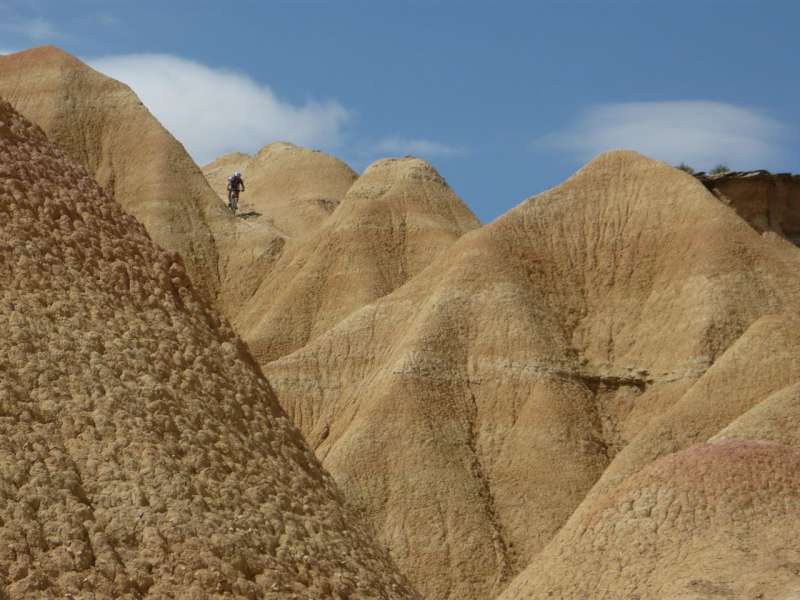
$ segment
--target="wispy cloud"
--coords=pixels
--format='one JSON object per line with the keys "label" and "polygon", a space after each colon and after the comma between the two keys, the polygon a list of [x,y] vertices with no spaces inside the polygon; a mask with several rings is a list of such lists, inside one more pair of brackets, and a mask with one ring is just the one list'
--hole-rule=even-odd
{"label": "wispy cloud", "polygon": [[568,127],[536,141],[537,146],[566,152],[583,161],[605,150],[620,148],[637,150],[649,156],[676,164],[683,162],[699,169],[706,169],[723,162],[734,168],[768,168],[781,164],[785,137],[785,127],[777,121],[752,109],[721,102],[707,101],[665,101],[661,102],[637,102],[600,105],[590,108]]}
{"label": "wispy cloud", "polygon": [[411,139],[400,137],[388,137],[379,141],[375,146],[375,150],[380,153],[400,155],[412,155],[424,158],[444,158],[453,157],[465,154],[466,150],[462,147],[425,139]]}
{"label": "wispy cloud", "polygon": [[61,37],[55,26],[49,20],[38,17],[30,19],[19,19],[0,24],[0,29],[11,32],[23,35],[32,40],[39,41]]}
{"label": "wispy cloud", "polygon": [[87,61],[92,67],[131,86],[151,112],[183,143],[195,160],[202,164],[233,150],[253,152],[268,142],[283,140],[307,146],[333,146],[340,142],[344,127],[350,117],[350,112],[336,101],[310,102],[295,104],[279,98],[271,88],[256,81],[244,74],[224,69],[218,69],[171,55],[142,54],[105,57]]}

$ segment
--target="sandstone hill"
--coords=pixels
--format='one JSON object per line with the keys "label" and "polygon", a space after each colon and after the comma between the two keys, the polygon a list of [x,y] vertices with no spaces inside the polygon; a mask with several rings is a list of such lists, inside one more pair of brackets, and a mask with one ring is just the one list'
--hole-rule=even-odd
{"label": "sandstone hill", "polygon": [[0,371],[0,598],[180,598],[361,599],[417,597],[343,504],[336,488],[276,402],[272,391],[232,330],[194,290],[179,258],[152,243],[144,228],[101,191],[88,172],[47,141],[42,132],[2,102],[0,114]]}
{"label": "sandstone hill", "polygon": [[[280,400],[351,501],[372,523],[398,563],[428,599],[490,598],[500,593],[516,574],[531,565],[521,588],[536,598],[538,582],[530,574],[551,568],[547,552],[569,553],[570,544],[553,538],[562,527],[565,541],[580,535],[607,495],[624,505],[635,490],[618,486],[652,485],[684,461],[706,465],[728,446],[676,457],[642,472],[661,457],[706,441],[781,389],[799,381],[800,345],[791,338],[800,295],[800,251],[775,235],[762,236],[690,175],[627,151],[602,155],[559,187],[529,200],[491,224],[463,236],[400,289],[359,310],[303,348],[264,367]],[[589,544],[577,557],[594,550],[592,574],[618,568],[615,556]],[[663,567],[654,548],[641,562],[642,573]],[[578,557],[573,576],[553,597],[583,597],[557,593],[581,579]],[[763,460],[791,463],[792,452],[781,450]],[[697,482],[691,477],[673,484],[678,491]],[[627,596],[609,583],[609,599]],[[794,483],[787,481],[780,494],[790,498]],[[713,523],[730,523],[736,516],[731,512]],[[719,484],[697,495],[715,497]],[[779,512],[780,500],[762,505]],[[739,558],[724,564],[734,573]],[[743,481],[744,494],[757,484]],[[788,509],[778,522],[793,518]]]}
{"label": "sandstone hill", "polygon": [[337,206],[357,177],[356,173],[342,161],[321,152],[303,148],[287,143],[273,143],[264,147],[253,157],[239,153],[226,155],[205,166],[203,171],[212,187],[222,200],[227,201],[227,179],[233,171],[241,171],[246,185],[246,192],[241,195],[241,212],[245,215],[262,216],[281,232],[285,237],[301,237],[311,232],[323,222]]}
{"label": "sandstone hill", "polygon": [[219,289],[218,249],[214,239],[215,230],[225,226],[226,215],[200,171],[180,144],[158,122],[127,86],[95,71],[74,57],[51,45],[0,57],[0,95],[10,102],[21,114],[41,127],[51,140],[63,148],[71,158],[84,165],[109,195],[143,223],[154,240],[166,249],[180,253],[195,284],[211,298],[215,297]]}
{"label": "sandstone hill", "polygon": [[283,251],[286,235],[265,218],[237,219],[229,213],[183,147],[149,112],[127,86],[95,71],[74,57],[56,48],[48,46],[0,57],[0,94],[6,97],[18,111],[38,125],[75,160],[83,164],[110,195],[142,222],[157,243],[180,254],[197,289],[214,302],[228,316],[236,314],[244,301],[251,296]]}
{"label": "sandstone hill", "polygon": [[466,232],[479,226],[479,222],[431,165],[421,160],[405,158],[381,160],[371,165],[349,190],[333,213],[316,232],[289,246],[235,319],[236,326],[250,346],[259,363],[263,364],[296,350],[326,331],[355,310],[393,291],[422,271],[445,249]]}
{"label": "sandstone hill", "polygon": [[[0,58],[0,93],[38,124],[144,224],[164,252],[78,169],[3,104],[0,155],[1,231],[7,250],[0,258],[0,324],[10,333],[0,344],[0,458],[3,462],[0,531],[0,598],[98,594],[102,597],[411,597],[413,593],[344,507],[331,481],[302,444],[244,347],[198,293],[227,313],[268,374],[281,403],[358,513],[429,600],[553,598],[793,598],[800,594],[800,558],[796,538],[800,409],[800,250],[800,197],[795,176],[758,171],[694,177],[627,151],[602,155],[561,186],[527,201],[483,229],[431,165],[411,158],[379,161],[358,178],[347,165],[327,155],[282,143],[268,145],[255,156],[225,155],[201,171],[128,89],[52,47]],[[248,187],[239,219],[222,210],[227,175],[242,170]],[[173,251],[184,256],[194,288]]]}

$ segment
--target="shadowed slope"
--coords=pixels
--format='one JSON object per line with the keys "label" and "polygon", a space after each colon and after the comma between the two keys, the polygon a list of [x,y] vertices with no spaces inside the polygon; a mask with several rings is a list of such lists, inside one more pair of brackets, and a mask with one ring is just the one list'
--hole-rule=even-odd
{"label": "shadowed slope", "polygon": [[154,240],[164,247],[181,255],[196,286],[211,298],[215,297],[219,289],[218,250],[215,246],[214,234],[226,217],[200,171],[179,143],[156,120],[128,87],[95,71],[72,56],[54,47],[46,46],[6,56],[0,56],[0,95],[9,101],[21,114],[41,127],[53,142],[60,146],[75,160],[87,167],[106,192],[143,223]]}
{"label": "shadowed slope", "polygon": [[430,164],[417,159],[405,158],[379,161],[368,168],[350,189],[337,209],[316,233],[287,249],[269,277],[257,290],[235,322],[261,365],[290,353],[326,331],[355,310],[389,293],[419,273],[464,233],[479,226],[479,222]]}
{"label": "shadowed slope", "polygon": [[800,176],[786,173],[772,174],[766,171],[732,172],[715,175],[700,174],[696,175],[712,193],[725,203],[730,206],[759,232],[771,231],[800,246]]}
{"label": "shadowed slope", "polygon": [[797,249],[782,240],[762,238],[689,175],[627,151],[602,155],[561,186],[528,201],[491,224],[462,237],[422,273],[390,295],[358,311],[306,347],[265,367],[280,399],[351,500],[369,516],[403,568],[429,598],[484,598],[496,593],[540,551],[567,520],[620,450],[677,402],[749,326],[765,314],[796,309],[800,283]]}
{"label": "shadowed slope", "polygon": [[142,226],[106,197],[85,170],[48,142],[40,131],[0,101],[0,331],[0,540],[0,596],[11,598],[269,598],[416,598],[386,557],[344,508],[334,485],[277,404],[268,385],[234,333],[195,293],[178,257],[153,245]]}

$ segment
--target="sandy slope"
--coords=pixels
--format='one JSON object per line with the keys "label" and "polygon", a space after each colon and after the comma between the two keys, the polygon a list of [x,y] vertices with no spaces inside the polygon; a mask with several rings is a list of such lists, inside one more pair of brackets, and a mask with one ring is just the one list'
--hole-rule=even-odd
{"label": "sandy slope", "polygon": [[289,244],[280,259],[234,320],[237,330],[241,332],[261,365],[298,349],[328,330],[354,311],[396,289],[418,274],[464,233],[479,226],[479,222],[431,165],[418,159],[385,159],[372,164],[349,190],[333,213],[315,232]]}
{"label": "sandy slope", "polygon": [[165,248],[180,253],[196,287],[213,299],[219,290],[218,249],[214,239],[215,231],[227,217],[200,171],[180,144],[150,113],[128,87],[95,71],[72,56],[51,45],[0,57],[0,94],[27,118],[35,123],[74,160],[84,165],[109,195],[143,223],[154,240]]}
{"label": "sandy slope", "polygon": [[[419,275],[392,294],[360,310],[304,348],[265,367],[281,401],[353,503],[365,512],[404,569],[429,598],[484,598],[496,594],[545,547],[597,483],[603,494],[663,454],[708,438],[773,390],[765,382],[773,359],[768,346],[744,359],[755,375],[749,388],[724,374],[707,405],[692,400],[718,365],[722,370],[742,333],[769,323],[771,313],[796,312],[800,288],[800,252],[776,236],[764,238],[689,175],[632,153],[614,152],[596,159],[563,185],[526,202],[493,223],[462,237]],[[776,385],[783,388],[793,376],[789,371]]]}
{"label": "sandy slope", "polygon": [[0,399],[0,598],[273,598],[416,598],[383,552],[343,506],[338,490],[278,405],[269,386],[230,327],[195,292],[179,258],[152,243],[144,228],[103,193],[87,172],[46,140],[41,131],[0,102]]}

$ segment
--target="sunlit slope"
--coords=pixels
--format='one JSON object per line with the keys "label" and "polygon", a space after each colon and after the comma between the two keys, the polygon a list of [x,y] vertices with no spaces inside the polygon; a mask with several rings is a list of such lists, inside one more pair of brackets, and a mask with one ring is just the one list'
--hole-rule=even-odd
{"label": "sunlit slope", "polygon": [[[561,186],[529,200],[491,224],[461,237],[426,269],[395,292],[362,309],[302,349],[265,367],[280,400],[354,504],[368,516],[397,560],[428,598],[485,598],[497,593],[549,543],[611,464],[610,478],[626,478],[628,471],[612,475],[629,447],[672,410],[749,327],[770,313],[796,311],[800,281],[797,249],[783,240],[761,236],[689,175],[631,152],[614,152],[599,157]],[[647,450],[640,467],[661,455]]]}
{"label": "sunlit slope", "polygon": [[0,596],[7,598],[272,598],[416,598],[367,529],[353,519],[329,475],[323,470],[281,408],[238,337],[194,289],[179,259],[154,244],[143,227],[103,193],[87,171],[46,140],[42,132],[0,101],[0,331],[0,540]]}

